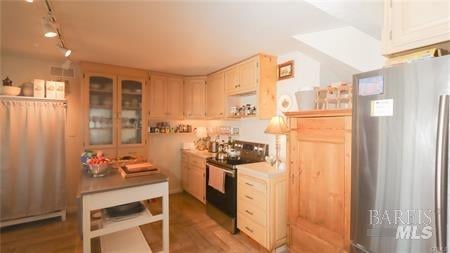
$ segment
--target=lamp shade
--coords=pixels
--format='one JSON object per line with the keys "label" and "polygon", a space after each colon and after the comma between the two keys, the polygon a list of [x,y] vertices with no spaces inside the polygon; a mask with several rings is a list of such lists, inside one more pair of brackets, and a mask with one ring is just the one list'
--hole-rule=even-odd
{"label": "lamp shade", "polygon": [[196,131],[195,132],[196,137],[199,138],[204,138],[208,137],[208,135],[206,127],[197,127]]}
{"label": "lamp shade", "polygon": [[283,117],[281,116],[275,116],[273,117],[272,117],[269,124],[265,130],[265,133],[272,134],[286,134],[289,130],[289,129]]}

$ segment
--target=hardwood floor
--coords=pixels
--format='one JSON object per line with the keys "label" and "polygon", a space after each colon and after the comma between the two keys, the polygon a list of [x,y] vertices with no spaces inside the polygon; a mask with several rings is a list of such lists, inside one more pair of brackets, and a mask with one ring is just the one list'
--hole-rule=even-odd
{"label": "hardwood floor", "polygon": [[[266,252],[264,249],[251,239],[241,233],[234,235],[231,234],[206,215],[203,204],[186,193],[181,193],[170,195],[170,253],[187,252],[203,252],[207,253],[220,252],[232,252],[241,253]],[[76,215],[69,215],[65,223],[54,219],[19,225],[6,228],[0,230],[0,252],[3,253],[52,253],[81,252],[82,248],[81,239],[78,232],[78,225]],[[150,246],[154,252],[162,250],[161,239],[161,231],[162,227],[160,222],[140,226]],[[159,201],[155,201],[150,204],[152,212],[157,212],[160,207]],[[99,252],[99,244],[98,240],[93,240],[93,252]]]}

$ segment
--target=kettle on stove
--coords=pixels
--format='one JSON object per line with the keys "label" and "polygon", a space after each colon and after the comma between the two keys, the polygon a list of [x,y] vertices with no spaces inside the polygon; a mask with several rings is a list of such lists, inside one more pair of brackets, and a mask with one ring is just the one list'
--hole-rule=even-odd
{"label": "kettle on stove", "polygon": [[228,157],[228,155],[223,144],[221,144],[220,146],[219,144],[218,152],[216,154],[216,159],[219,160],[226,160]]}

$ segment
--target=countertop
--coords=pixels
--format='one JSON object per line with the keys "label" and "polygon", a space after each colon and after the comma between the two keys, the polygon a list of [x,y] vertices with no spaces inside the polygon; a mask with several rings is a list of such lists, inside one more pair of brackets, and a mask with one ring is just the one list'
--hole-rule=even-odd
{"label": "countertop", "polygon": [[315,109],[317,110],[300,111],[288,112],[283,113],[288,117],[304,118],[315,117],[333,117],[348,116],[352,116],[352,109],[333,109],[319,110]]}
{"label": "countertop", "polygon": [[89,176],[85,170],[81,173],[81,176],[79,192],[79,196],[95,193],[126,188],[144,185],[153,184],[164,182],[168,181],[168,177],[164,174],[160,173],[144,176],[135,177],[127,178],[126,179],[121,176],[117,169],[113,169],[110,174],[103,177],[99,177],[95,178]]}
{"label": "countertop", "polygon": [[259,162],[257,163],[253,163],[238,165],[237,167],[238,173],[243,172],[255,177],[266,178],[284,177],[287,173],[287,169],[286,169],[279,171],[273,167],[271,166],[266,162]]}
{"label": "countertop", "polygon": [[213,157],[217,154],[214,153],[211,153],[206,150],[205,151],[201,151],[194,149],[182,149],[182,152],[197,156],[205,159],[208,158]]}

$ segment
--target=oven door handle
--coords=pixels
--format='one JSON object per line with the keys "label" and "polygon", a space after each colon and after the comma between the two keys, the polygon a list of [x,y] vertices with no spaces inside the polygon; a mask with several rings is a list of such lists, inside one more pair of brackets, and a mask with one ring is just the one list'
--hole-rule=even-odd
{"label": "oven door handle", "polygon": [[235,171],[229,171],[221,168],[212,164],[207,163],[207,167],[209,166],[213,166],[218,168],[222,170],[223,172],[228,174],[232,176],[233,177],[235,177]]}

